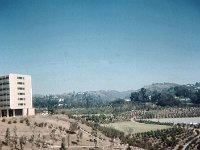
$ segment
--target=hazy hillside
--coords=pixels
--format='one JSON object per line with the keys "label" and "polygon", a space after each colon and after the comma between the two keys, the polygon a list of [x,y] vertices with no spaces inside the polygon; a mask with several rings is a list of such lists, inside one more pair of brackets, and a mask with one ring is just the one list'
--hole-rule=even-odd
{"label": "hazy hillside", "polygon": [[[93,101],[104,102],[106,102],[113,101],[120,98],[122,99],[126,98],[130,98],[132,92],[133,92],[137,90],[120,91],[112,90],[105,91],[107,90],[100,90],[98,91],[93,91],[79,92],[67,93],[59,95],[51,96],[52,97],[56,97],[56,99],[62,98],[63,99],[67,99],[68,101],[75,102],[84,102],[84,99],[86,99],[86,97],[89,97],[87,98]],[[160,92],[161,91],[166,90],[172,87],[178,86],[178,84],[172,83],[157,83],[153,84],[145,86],[143,87],[149,91],[154,91],[156,90]],[[34,99],[38,97],[44,97],[41,95],[35,94],[34,97]],[[138,91],[140,90],[139,88]]]}
{"label": "hazy hillside", "polygon": [[[200,95],[199,96],[200,83],[198,82],[195,84],[191,84],[181,85],[173,83],[157,83],[150,85],[144,86],[143,88],[133,91],[135,90],[123,91],[121,92],[113,90],[107,91],[104,90],[96,91],[77,92],[67,93],[59,95],[34,95],[33,98],[33,103],[35,107],[42,107],[57,106],[78,107],[95,106],[105,104],[107,104],[116,100],[122,99],[126,99],[131,97],[131,99],[136,99],[140,101],[144,102],[149,100],[148,97],[151,96],[151,102],[154,101],[159,104],[158,102],[165,102],[169,100],[173,101],[169,104],[172,104],[176,102],[183,97],[185,97],[189,98],[192,102],[197,103],[199,103]],[[176,100],[175,98],[176,95]]]}
{"label": "hazy hillside", "polygon": [[153,84],[144,86],[143,88],[144,88],[150,91],[156,91],[160,92],[165,90],[169,90],[168,89],[173,87],[180,86],[179,84],[173,83],[155,83]]}
{"label": "hazy hillside", "polygon": [[87,105],[92,106],[98,105],[100,104],[104,104],[115,100],[120,98],[122,99],[131,97],[130,96],[132,91],[126,91],[122,92],[111,90],[113,91],[107,91],[101,90],[99,91],[93,91],[79,92],[67,93],[59,95],[48,95],[44,96],[40,95],[34,95],[33,98],[33,103],[35,107],[49,107],[49,105],[54,105],[52,106],[60,105],[60,106],[64,105],[72,107],[86,107]]}
{"label": "hazy hillside", "polygon": [[108,91],[101,90],[99,91],[92,91],[86,92],[89,94],[95,96],[100,96],[100,98],[107,101],[111,101],[115,100],[119,98],[125,98],[130,97],[131,92],[133,92],[133,90],[119,92],[119,91],[112,90]]}

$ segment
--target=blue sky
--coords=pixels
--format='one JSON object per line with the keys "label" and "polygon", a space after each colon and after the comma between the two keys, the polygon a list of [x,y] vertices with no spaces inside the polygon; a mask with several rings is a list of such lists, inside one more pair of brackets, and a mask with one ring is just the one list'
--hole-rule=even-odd
{"label": "blue sky", "polygon": [[76,91],[99,90],[118,90],[122,91],[132,89],[137,89],[149,84],[160,82],[173,82],[181,84],[199,82],[200,71],[200,2],[196,0],[90,0],[5,0],[0,0],[0,74],[15,73],[28,74],[32,75],[33,93],[46,94],[52,94]]}

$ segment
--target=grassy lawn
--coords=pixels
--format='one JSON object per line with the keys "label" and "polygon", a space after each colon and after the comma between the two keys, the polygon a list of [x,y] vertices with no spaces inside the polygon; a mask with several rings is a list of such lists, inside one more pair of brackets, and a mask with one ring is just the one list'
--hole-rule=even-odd
{"label": "grassy lawn", "polygon": [[125,132],[126,134],[133,133],[145,132],[153,130],[165,129],[170,128],[170,126],[162,125],[147,124],[135,122],[129,121],[125,121],[127,122],[120,122],[112,123],[105,126],[110,127],[111,127],[121,131]]}

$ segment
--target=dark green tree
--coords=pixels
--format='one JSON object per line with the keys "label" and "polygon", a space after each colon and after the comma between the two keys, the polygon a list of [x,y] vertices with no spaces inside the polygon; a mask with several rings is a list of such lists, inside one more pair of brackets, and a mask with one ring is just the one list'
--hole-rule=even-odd
{"label": "dark green tree", "polygon": [[145,88],[141,88],[141,90],[139,92],[139,100],[143,102],[144,102],[148,101],[147,90]]}
{"label": "dark green tree", "polygon": [[199,90],[197,91],[196,91],[191,99],[191,101],[195,104],[200,104],[200,90]]}
{"label": "dark green tree", "polygon": [[17,129],[15,125],[14,129],[14,133],[13,140],[14,148],[17,149],[17,140],[18,138],[17,133]]}
{"label": "dark green tree", "polygon": [[185,86],[176,86],[175,88],[174,86],[174,91],[176,96],[181,97],[189,97],[190,96],[190,92],[188,88]]}
{"label": "dark green tree", "polygon": [[180,105],[180,101],[175,99],[173,95],[166,93],[162,93],[160,98],[157,103],[157,105],[164,106],[176,106]]}
{"label": "dark green tree", "polygon": [[7,145],[9,145],[11,141],[10,132],[9,128],[7,128],[5,137],[5,141]]}
{"label": "dark green tree", "polygon": [[65,138],[62,138],[62,142],[61,145],[60,150],[67,150],[67,148],[65,146]]}
{"label": "dark green tree", "polygon": [[151,95],[151,101],[154,102],[158,102],[159,98],[160,100],[161,94],[162,93],[155,91],[153,91]]}
{"label": "dark green tree", "polygon": [[24,148],[25,143],[26,145],[26,138],[23,136],[19,138],[20,150],[23,150]]}
{"label": "dark green tree", "polygon": [[131,96],[130,98],[132,102],[135,101],[139,101],[139,93],[137,92],[133,92],[132,91]]}

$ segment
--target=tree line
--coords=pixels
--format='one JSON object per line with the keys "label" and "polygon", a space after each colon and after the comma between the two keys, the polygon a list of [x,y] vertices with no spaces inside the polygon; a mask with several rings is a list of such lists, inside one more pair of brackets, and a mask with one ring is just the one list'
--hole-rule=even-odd
{"label": "tree line", "polygon": [[178,86],[172,87],[166,90],[162,91],[151,91],[147,89],[143,88],[136,92],[132,92],[130,98],[132,103],[138,104],[139,103],[146,103],[150,102],[157,105],[162,106],[176,106],[187,105],[188,103],[200,105],[200,89],[196,88],[192,87],[194,88],[184,85],[181,86]]}

